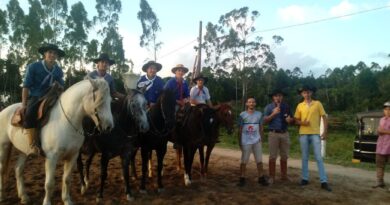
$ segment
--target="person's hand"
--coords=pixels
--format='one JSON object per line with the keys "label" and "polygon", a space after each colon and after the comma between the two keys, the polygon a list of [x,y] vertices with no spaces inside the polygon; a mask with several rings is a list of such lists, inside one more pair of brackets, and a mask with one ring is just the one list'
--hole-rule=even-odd
{"label": "person's hand", "polygon": [[306,121],[301,121],[300,125],[305,126],[309,126],[310,125],[309,121],[308,121],[304,120]]}
{"label": "person's hand", "polygon": [[326,140],[327,136],[327,131],[325,131],[321,134],[320,138],[321,136],[321,140]]}
{"label": "person's hand", "polygon": [[294,122],[294,118],[290,117],[290,115],[287,115],[287,117],[285,119],[288,124],[290,124]]}
{"label": "person's hand", "polygon": [[183,107],[185,104],[184,100],[179,100],[178,103],[180,106],[181,107]]}
{"label": "person's hand", "polygon": [[274,108],[272,112],[272,115],[276,115],[280,113],[281,111],[280,107],[278,106]]}

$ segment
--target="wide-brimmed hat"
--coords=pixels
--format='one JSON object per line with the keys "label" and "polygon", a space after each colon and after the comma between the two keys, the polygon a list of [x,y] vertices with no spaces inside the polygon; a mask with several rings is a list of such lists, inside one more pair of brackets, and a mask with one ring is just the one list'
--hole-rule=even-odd
{"label": "wide-brimmed hat", "polygon": [[176,70],[181,69],[185,72],[183,73],[187,73],[189,71],[188,68],[184,67],[184,65],[182,64],[177,64],[176,66],[171,69],[172,73],[174,73],[175,75]]}
{"label": "wide-brimmed hat", "polygon": [[45,44],[39,48],[38,51],[40,54],[44,55],[45,52],[49,50],[53,50],[57,52],[58,57],[62,57],[65,56],[65,52],[63,50],[59,49],[60,48],[56,45],[52,44]]}
{"label": "wide-brimmed hat", "polygon": [[390,101],[388,101],[384,103],[383,107],[390,107]]}
{"label": "wide-brimmed hat", "polygon": [[161,70],[162,69],[162,65],[161,64],[154,61],[150,61],[148,62],[142,66],[142,69],[145,73],[149,67],[153,65],[156,67],[157,71],[157,72]]}
{"label": "wide-brimmed hat", "polygon": [[199,74],[201,75],[199,75],[192,80],[194,84],[195,83],[196,84],[199,79],[203,79],[205,85],[206,82],[207,84],[208,78],[203,76],[204,75]]}
{"label": "wide-brimmed hat", "polygon": [[109,58],[108,54],[104,53],[101,53],[98,58],[94,59],[93,58],[93,62],[97,64],[99,61],[106,61],[110,64],[108,65],[111,65],[115,64],[115,61],[114,60]]}
{"label": "wide-brimmed hat", "polygon": [[272,92],[267,95],[270,97],[272,97],[276,95],[276,94],[280,94],[284,96],[288,95],[281,89],[277,89],[279,88],[272,90]]}
{"label": "wide-brimmed hat", "polygon": [[298,94],[300,94],[304,91],[313,91],[311,92],[315,93],[317,89],[315,88],[317,87],[306,85],[304,85],[297,90]]}

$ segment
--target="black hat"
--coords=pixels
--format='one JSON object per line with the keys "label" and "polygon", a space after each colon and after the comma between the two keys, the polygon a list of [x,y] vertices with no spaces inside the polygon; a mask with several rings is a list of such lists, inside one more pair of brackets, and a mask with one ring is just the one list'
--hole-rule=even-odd
{"label": "black hat", "polygon": [[197,80],[202,79],[203,79],[205,85],[206,82],[207,84],[208,78],[203,76],[204,75],[199,74],[201,75],[199,75],[192,80],[194,84],[195,83],[196,85],[197,81]]}
{"label": "black hat", "polygon": [[157,71],[157,72],[161,70],[162,69],[162,65],[161,64],[154,61],[150,61],[148,62],[142,66],[142,69],[145,73],[149,67],[153,65],[156,67]]}
{"label": "black hat", "polygon": [[57,52],[58,56],[58,57],[62,57],[65,56],[65,52],[63,50],[59,49],[57,45],[51,44],[46,44],[42,46],[38,49],[38,51],[39,53],[43,55],[44,55],[45,52],[49,50],[53,50]]}
{"label": "black hat", "polygon": [[297,90],[298,94],[301,94],[301,92],[306,91],[313,91],[311,92],[315,93],[317,89],[315,88],[317,87],[306,85],[304,85]]}
{"label": "black hat", "polygon": [[284,96],[288,95],[282,90],[280,89],[275,89],[270,93],[267,95],[270,97],[272,97],[277,94],[282,94]]}
{"label": "black hat", "polygon": [[108,54],[104,53],[101,53],[98,58],[94,59],[93,58],[93,62],[97,64],[98,62],[104,60],[102,61],[106,61],[110,64],[108,65],[111,65],[115,64],[115,61],[114,60],[109,58]]}
{"label": "black hat", "polygon": [[175,75],[176,70],[181,69],[185,72],[183,73],[187,73],[189,71],[188,68],[184,67],[184,65],[182,64],[177,64],[176,66],[171,69],[172,73],[174,73]]}

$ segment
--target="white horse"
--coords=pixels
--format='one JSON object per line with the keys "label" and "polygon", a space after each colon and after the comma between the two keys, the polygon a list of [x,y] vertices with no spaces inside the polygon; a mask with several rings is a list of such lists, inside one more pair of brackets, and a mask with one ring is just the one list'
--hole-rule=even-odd
{"label": "white horse", "polygon": [[[45,180],[45,196],[43,202],[44,205],[50,205],[55,183],[55,168],[59,160],[64,160],[64,168],[62,188],[62,199],[65,205],[69,205],[73,204],[70,197],[70,192],[71,174],[77,158],[80,148],[84,141],[84,136],[82,132],[82,119],[86,116],[91,117],[98,128],[102,131],[110,130],[114,125],[110,106],[111,99],[108,85],[104,80],[98,79],[96,80],[85,80],[78,83],[69,88],[61,95],[59,99],[53,107],[51,111],[48,123],[41,129],[40,136],[42,148],[46,155],[45,168],[46,177]],[[16,109],[22,105],[18,103],[9,106],[0,113],[0,123],[1,127],[0,132],[0,202],[6,198],[3,194],[4,188],[4,181],[10,156],[12,145],[22,152],[18,157],[15,168],[15,174],[16,178],[18,195],[22,204],[29,203],[29,198],[26,193],[24,182],[23,173],[24,168],[27,157],[32,151],[27,138],[23,133],[23,128],[17,127],[11,125],[11,118]]]}

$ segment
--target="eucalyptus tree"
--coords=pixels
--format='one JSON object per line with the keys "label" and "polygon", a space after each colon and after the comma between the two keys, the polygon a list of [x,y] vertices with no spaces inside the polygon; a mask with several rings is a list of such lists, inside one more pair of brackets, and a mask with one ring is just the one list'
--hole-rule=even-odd
{"label": "eucalyptus tree", "polygon": [[0,59],[1,57],[2,51],[4,44],[5,46],[7,41],[6,36],[7,35],[9,30],[8,27],[8,23],[7,12],[4,10],[0,9]]}
{"label": "eucalyptus tree", "polygon": [[24,43],[24,47],[26,50],[26,57],[28,57],[28,62],[26,63],[29,63],[36,60],[40,58],[40,54],[37,51],[44,41],[44,39],[43,30],[41,26],[43,24],[44,14],[45,16],[44,11],[41,4],[38,0],[29,0],[30,7],[29,8],[29,12],[25,18],[24,25],[24,32],[26,36],[26,39]]}
{"label": "eucalyptus tree", "polygon": [[84,65],[85,54],[87,49],[88,39],[88,32],[92,25],[91,21],[88,18],[88,14],[82,2],[78,2],[71,6],[71,9],[69,15],[66,20],[66,27],[64,39],[67,44],[69,45],[66,52],[68,56],[67,60],[72,64],[71,69],[75,69],[77,67],[82,70],[85,70]]}
{"label": "eucalyptus tree", "polygon": [[159,20],[148,3],[147,0],[140,0],[140,10],[137,15],[138,18],[141,22],[143,32],[140,38],[140,45],[141,47],[145,47],[149,49],[152,48],[154,55],[154,60],[157,61],[157,52],[161,47],[162,42],[157,42],[157,32],[161,30],[161,28],[159,25]]}
{"label": "eucalyptus tree", "polygon": [[10,46],[8,50],[7,58],[11,60],[18,65],[22,65],[26,59],[26,55],[24,47],[24,43],[26,38],[25,27],[25,14],[22,8],[21,8],[18,0],[10,0],[7,5],[8,17],[9,26],[10,30],[8,38]]}
{"label": "eucalyptus tree", "polygon": [[[41,0],[42,7],[43,11],[42,22],[42,26],[44,41],[56,44],[60,44],[63,42],[60,40],[63,37],[66,26],[66,20],[68,16],[68,9],[67,0]],[[63,47],[66,45],[62,45]]]}
{"label": "eucalyptus tree", "polygon": [[94,17],[94,24],[100,23],[100,28],[97,33],[103,37],[103,41],[101,47],[101,51],[109,54],[116,61],[116,65],[113,68],[113,75],[117,75],[124,72],[127,72],[130,66],[126,65],[125,52],[123,46],[123,37],[119,34],[118,29],[119,14],[121,11],[122,6],[120,0],[96,0],[97,16]]}
{"label": "eucalyptus tree", "polygon": [[[274,55],[272,53],[269,45],[262,43],[262,38],[256,35],[255,21],[259,17],[260,13],[257,11],[249,11],[249,7],[244,7],[239,9],[235,9],[221,16],[217,24],[208,23],[206,27],[206,32],[204,39],[203,47],[205,48],[206,56],[205,63],[215,69],[219,68],[228,69],[237,69],[236,76],[234,76],[236,80],[242,83],[242,101],[246,97],[249,77],[248,72],[252,69],[266,69],[271,68],[276,69],[276,64]],[[275,36],[274,39],[278,44],[283,40],[280,36]]]}

